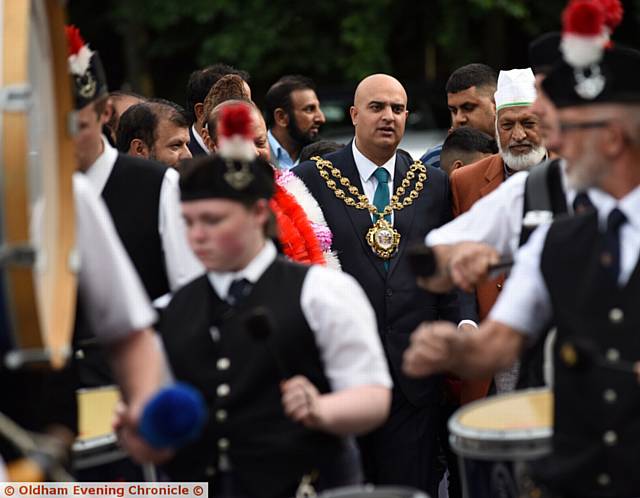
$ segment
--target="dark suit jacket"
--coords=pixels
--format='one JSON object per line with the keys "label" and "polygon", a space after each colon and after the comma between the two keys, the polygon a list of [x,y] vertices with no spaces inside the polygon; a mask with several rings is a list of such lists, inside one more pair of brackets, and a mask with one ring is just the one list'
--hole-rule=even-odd
{"label": "dark suit jacket", "polygon": [[193,131],[192,126],[189,126],[189,130],[190,140],[188,147],[191,153],[194,158],[197,156],[207,155],[207,151],[202,148],[194,135]]}
{"label": "dark suit jacket", "polygon": [[[384,268],[383,261],[374,254],[364,238],[373,223],[368,211],[346,206],[342,200],[337,199],[321,177],[313,161],[307,161],[292,170],[302,179],[319,204],[333,234],[333,250],[337,252],[343,270],[356,278],[366,293],[376,313],[379,331],[391,368],[396,388],[400,388],[409,401],[418,407],[439,401],[441,378],[409,379],[401,373],[402,355],[408,345],[410,335],[421,322],[442,319],[457,321],[458,312],[455,294],[441,296],[429,293],[419,288],[405,253],[412,242],[422,242],[429,231],[449,221],[451,217],[449,185],[447,175],[439,169],[427,166],[427,179],[422,192],[412,205],[394,213],[394,226],[401,234],[399,252],[391,259],[388,273]],[[364,192],[354,160],[351,145],[324,157],[330,161],[363,193]],[[394,177],[394,191],[405,176],[412,162],[408,155],[398,151]]]}

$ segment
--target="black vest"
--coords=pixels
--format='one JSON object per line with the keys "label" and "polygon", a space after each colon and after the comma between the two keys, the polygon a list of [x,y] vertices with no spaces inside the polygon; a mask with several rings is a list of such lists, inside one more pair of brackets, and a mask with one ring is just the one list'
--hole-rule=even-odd
{"label": "black vest", "polygon": [[640,264],[636,267],[627,285],[622,289],[602,276],[600,261],[602,238],[598,231],[597,212],[592,212],[554,223],[550,228],[541,258],[541,270],[550,294],[558,329],[554,359],[555,369],[554,452],[542,466],[539,476],[553,488],[570,496],[589,497],[623,497],[640,496],[640,474],[637,470],[637,459],[640,454],[640,387],[632,374],[617,372],[597,366],[578,370],[568,368],[560,359],[558,353],[564,341],[577,336],[591,341],[603,357],[614,358],[619,355],[620,360],[635,361],[640,355],[640,307],[637,300],[640,295]]}
{"label": "black vest", "polygon": [[155,299],[169,292],[169,287],[162,244],[158,230],[160,195],[161,187],[167,167],[155,162],[119,154],[102,194],[111,215],[118,234],[151,300]]}
{"label": "black vest", "polygon": [[277,350],[289,376],[304,375],[324,394],[330,389],[314,336],[305,319],[300,304],[301,290],[308,268],[277,259],[264,273],[248,297],[237,309],[233,309],[217,296],[205,275],[185,286],[173,298],[161,321],[161,333],[172,370],[176,378],[196,386],[203,394],[208,403],[209,419],[204,435],[196,442],[180,451],[167,470],[172,479],[191,481],[207,480],[215,484],[215,473],[219,471],[223,458],[229,458],[235,474],[251,496],[266,498],[293,496],[302,476],[338,454],[339,439],[317,431],[309,430],[287,418],[282,408],[278,369],[265,344],[252,338],[245,326],[246,317],[256,306],[265,306],[271,314],[274,326],[269,339],[272,349]]}
{"label": "black vest", "polygon": [[[117,232],[150,298],[154,299],[169,292],[169,288],[162,245],[158,229],[158,223],[161,185],[167,168],[159,163],[125,155],[119,154],[102,194],[114,223]],[[98,387],[114,383],[110,366],[102,345],[95,337],[83,313],[84,307],[78,294],[73,342],[74,350],[74,363],[77,371],[79,387]]]}

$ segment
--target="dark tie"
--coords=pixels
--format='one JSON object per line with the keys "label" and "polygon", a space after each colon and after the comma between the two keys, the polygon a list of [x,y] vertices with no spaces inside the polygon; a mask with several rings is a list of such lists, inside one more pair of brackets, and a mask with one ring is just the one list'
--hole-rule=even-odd
{"label": "dark tie", "polygon": [[573,208],[575,214],[582,214],[588,210],[593,208],[593,204],[587,194],[583,192],[579,192],[576,196],[573,202]]}
{"label": "dark tie", "polygon": [[246,279],[239,279],[232,282],[229,288],[227,297],[226,302],[232,306],[236,306],[240,304],[244,299],[246,299],[251,292],[253,284]]}
{"label": "dark tie", "polygon": [[[390,196],[388,184],[390,174],[384,167],[378,167],[373,175],[375,176],[378,182],[374,195],[373,203],[379,213],[383,212],[389,203],[390,201]],[[386,272],[389,267],[389,261],[385,260],[383,265]],[[391,224],[391,214],[384,216],[384,219]],[[377,216],[373,216],[373,221],[375,222],[380,218]]]}
{"label": "dark tie", "polygon": [[[390,201],[390,196],[388,184],[389,178],[390,176],[388,171],[382,167],[378,167],[373,175],[374,175],[378,182],[374,195],[373,203],[380,214],[385,209]],[[391,223],[391,214],[385,216],[385,220]],[[378,217],[374,217],[374,221],[378,221]]]}
{"label": "dark tie", "polygon": [[620,270],[620,228],[627,218],[622,211],[615,207],[610,213],[607,220],[607,228],[604,237],[604,246],[601,254],[600,261],[606,272],[608,273],[615,283],[617,283]]}

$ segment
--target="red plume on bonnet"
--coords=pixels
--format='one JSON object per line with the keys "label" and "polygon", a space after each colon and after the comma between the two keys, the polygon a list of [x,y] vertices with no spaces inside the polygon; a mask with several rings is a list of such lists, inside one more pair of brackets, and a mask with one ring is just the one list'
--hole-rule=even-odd
{"label": "red plume on bonnet", "polygon": [[72,25],[66,25],[65,28],[66,37],[67,37],[69,55],[73,55],[77,54],[85,44],[85,42],[80,33],[80,30],[76,26]]}
{"label": "red plume on bonnet", "polygon": [[598,0],[602,7],[604,12],[605,18],[605,24],[609,30],[610,33],[612,33],[622,21],[624,11],[620,0]]}
{"label": "red plume on bonnet", "polygon": [[596,36],[601,34],[605,21],[605,15],[603,7],[599,1],[589,0],[572,0],[563,12],[562,16],[563,20],[563,34],[570,33],[583,36]]}
{"label": "red plume on bonnet", "polygon": [[217,127],[218,154],[226,159],[248,162],[254,160],[257,154],[253,141],[253,127],[254,123],[252,114],[253,110],[247,103],[238,103],[236,104],[230,104],[222,108],[218,122]]}
{"label": "red plume on bonnet", "polygon": [[234,135],[238,135],[249,140],[253,140],[253,135],[252,131],[253,121],[251,114],[251,110],[248,105],[240,104],[230,104],[222,109],[218,124],[218,129],[217,131],[218,137],[232,138]]}
{"label": "red plume on bonnet", "polygon": [[560,47],[565,61],[575,68],[585,68],[597,63],[601,60],[603,52],[609,41],[609,31],[605,23],[606,15],[601,0],[571,0],[563,12],[562,16],[563,24],[563,33]]}

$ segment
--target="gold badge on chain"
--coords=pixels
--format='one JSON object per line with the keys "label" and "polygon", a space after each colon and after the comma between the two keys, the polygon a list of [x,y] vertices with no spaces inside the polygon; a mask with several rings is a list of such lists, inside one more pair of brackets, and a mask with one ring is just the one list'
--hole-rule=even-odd
{"label": "gold badge on chain", "polygon": [[366,237],[368,244],[376,255],[383,259],[389,259],[397,252],[399,245],[401,236],[399,232],[388,222],[384,218],[380,218],[368,231]]}

